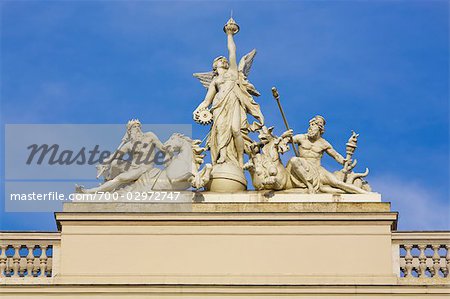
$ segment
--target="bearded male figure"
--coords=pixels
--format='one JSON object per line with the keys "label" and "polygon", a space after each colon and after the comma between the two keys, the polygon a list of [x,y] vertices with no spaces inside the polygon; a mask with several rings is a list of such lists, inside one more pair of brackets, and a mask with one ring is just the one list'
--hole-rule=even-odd
{"label": "bearded male figure", "polygon": [[[155,175],[161,171],[154,166],[155,155],[159,151],[163,153],[169,152],[154,133],[150,132],[143,132],[141,128],[141,122],[137,119],[128,121],[127,127],[127,131],[116,151],[104,160],[101,164],[97,166],[98,171],[97,178],[101,176],[105,176],[105,182],[97,187],[86,189],[81,186],[76,186],[76,193],[112,192],[138,180],[144,173],[151,172]],[[129,155],[130,159],[126,160],[123,159],[124,155]]]}
{"label": "bearded male figure", "polygon": [[332,147],[322,136],[325,130],[325,120],[322,116],[318,115],[309,121],[308,133],[304,134],[300,134],[293,136],[293,143],[298,144],[300,157],[295,157],[290,160],[287,166],[287,169],[291,175],[292,188],[307,188],[309,193],[368,193],[368,192],[354,185],[346,183],[340,180],[332,173],[321,166],[321,159],[324,153],[328,154],[340,164],[344,165],[349,162]]}

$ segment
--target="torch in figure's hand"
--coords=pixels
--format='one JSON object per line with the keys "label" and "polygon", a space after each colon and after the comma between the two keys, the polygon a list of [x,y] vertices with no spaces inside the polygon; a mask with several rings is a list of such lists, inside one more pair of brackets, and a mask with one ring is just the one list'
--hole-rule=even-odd
{"label": "torch in figure's hand", "polygon": [[345,176],[344,181],[346,180],[347,174],[349,174],[357,164],[357,160],[352,160],[352,158],[357,147],[357,139],[359,135],[353,131],[351,136],[346,144],[346,155],[345,162],[343,166],[343,171],[345,172]]}
{"label": "torch in figure's hand", "polygon": [[[280,100],[279,94],[276,88],[274,87],[272,87],[272,92],[273,96],[277,103],[283,119],[287,131],[288,131],[292,130],[290,129],[285,115],[281,105]],[[297,157],[301,156],[300,155],[293,141],[292,135],[290,138],[290,142],[293,148],[294,152]]]}
{"label": "torch in figure's hand", "polygon": [[239,26],[231,16],[230,18],[226,24],[225,24],[223,29],[225,33],[234,35],[238,33],[240,29]]}

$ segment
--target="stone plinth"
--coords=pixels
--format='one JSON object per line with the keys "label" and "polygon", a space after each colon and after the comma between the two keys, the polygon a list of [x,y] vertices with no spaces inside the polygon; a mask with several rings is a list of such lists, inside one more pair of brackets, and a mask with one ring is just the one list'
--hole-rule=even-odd
{"label": "stone plinth", "polygon": [[[397,214],[390,211],[390,203],[374,202],[357,202],[356,197],[346,202],[334,201],[332,196],[328,202],[313,201],[306,202],[307,195],[296,194],[297,202],[287,196],[285,203],[279,197],[277,202],[270,201],[248,202],[235,200],[231,202],[208,202],[215,197],[205,193],[204,202],[194,202],[186,213],[185,207],[176,208],[178,204],[159,205],[161,209],[155,209],[156,204],[142,203],[78,203],[66,204],[62,213],[56,213],[56,218],[61,230],[61,251],[60,274],[58,278],[61,282],[86,283],[95,279],[96,283],[230,285],[287,285],[310,284],[314,285],[377,284],[390,284],[396,281],[392,266],[391,229],[396,226]],[[367,201],[367,197],[360,198]]]}
{"label": "stone plinth", "polygon": [[194,193],[193,198],[193,202],[218,203],[231,203],[229,202],[243,203],[247,202],[252,203],[285,203],[289,202],[294,203],[311,203],[315,202],[322,203],[328,203],[332,202],[337,203],[345,202],[350,203],[375,202],[381,202],[381,196],[379,193],[357,194],[307,194],[299,193],[300,189],[291,189],[293,190],[281,191],[250,191],[229,193],[211,192]]}
{"label": "stone plinth", "polygon": [[[234,202],[249,203],[279,203],[286,202],[309,203],[313,202],[326,203],[330,202],[339,203],[345,202],[349,203],[376,202],[381,202],[381,196],[379,193],[357,194],[307,194],[301,193],[302,189],[293,189],[285,191],[245,191],[228,193],[216,192],[195,192],[187,191],[179,192],[178,202],[189,203],[230,203]],[[126,203],[140,201],[136,197],[136,193],[130,193],[131,197],[124,195],[118,196],[113,199],[111,195],[108,201],[104,195],[88,194],[75,194],[80,198],[75,198],[76,203],[107,202],[122,202]],[[159,201],[152,200],[153,204]],[[163,192],[155,191],[154,194]]]}

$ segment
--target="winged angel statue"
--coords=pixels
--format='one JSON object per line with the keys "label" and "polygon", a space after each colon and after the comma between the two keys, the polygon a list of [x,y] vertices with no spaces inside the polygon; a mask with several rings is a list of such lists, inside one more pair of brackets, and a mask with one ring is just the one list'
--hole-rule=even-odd
{"label": "winged angel statue", "polygon": [[[233,36],[239,31],[239,27],[231,17],[224,27],[227,38],[229,57],[220,56],[214,59],[211,72],[193,74],[208,91],[204,99],[193,113],[194,120],[202,125],[212,124],[207,142],[207,146],[210,150],[213,165],[227,163],[232,163],[241,168],[244,164],[243,152],[249,153],[252,141],[248,135],[249,131],[259,130],[264,124],[264,119],[259,104],[251,97],[261,95],[247,79],[251,67],[256,53],[255,49],[243,57],[237,66],[236,53],[236,47]],[[247,118],[247,114],[251,115],[257,120],[250,124]]]}

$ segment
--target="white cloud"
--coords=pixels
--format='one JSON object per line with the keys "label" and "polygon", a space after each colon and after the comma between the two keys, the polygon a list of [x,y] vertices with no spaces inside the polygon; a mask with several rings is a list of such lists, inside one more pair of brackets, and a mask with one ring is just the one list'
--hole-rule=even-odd
{"label": "white cloud", "polygon": [[383,201],[388,201],[392,203],[392,211],[399,211],[398,230],[450,230],[450,200],[446,191],[445,186],[441,190],[437,190],[431,187],[425,186],[419,182],[405,179],[392,175],[386,175],[377,177],[370,179],[371,186],[377,192],[381,193]]}

